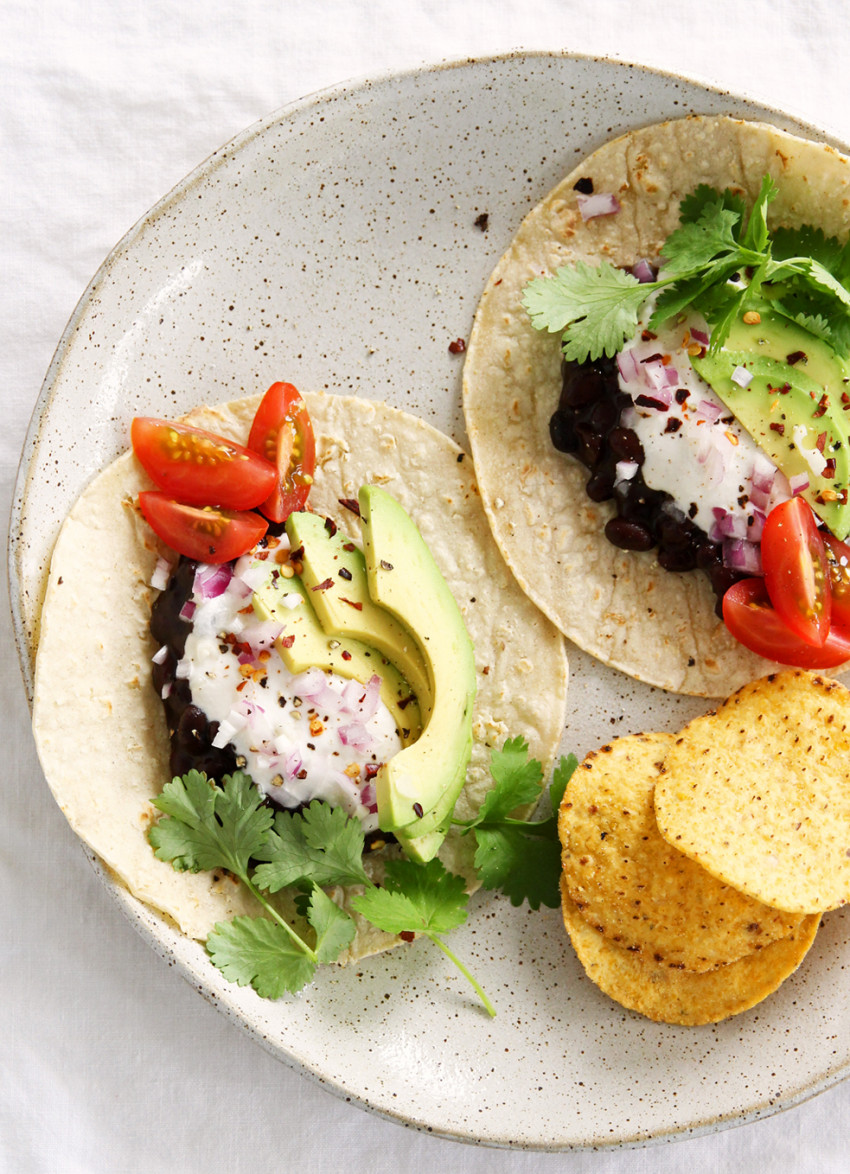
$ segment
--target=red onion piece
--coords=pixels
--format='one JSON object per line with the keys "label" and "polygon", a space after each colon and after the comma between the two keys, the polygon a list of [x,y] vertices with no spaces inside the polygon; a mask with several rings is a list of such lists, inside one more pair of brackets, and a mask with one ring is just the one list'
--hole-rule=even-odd
{"label": "red onion piece", "polygon": [[631,271],[640,283],[647,283],[655,280],[655,273],[649,261],[642,258],[636,262]]}
{"label": "red onion piece", "polygon": [[193,593],[204,599],[218,598],[227,588],[231,580],[233,572],[230,565],[226,563],[214,566],[208,565],[199,565],[194,578]]}
{"label": "red onion piece", "polygon": [[712,422],[716,422],[723,413],[723,407],[711,401],[703,399],[699,402],[697,406],[699,413]]}
{"label": "red onion piece", "polygon": [[789,482],[792,496],[796,496],[810,487],[809,477],[805,474],[798,474],[790,478]]}
{"label": "red onion piece", "polygon": [[760,546],[739,538],[727,538],[723,543],[723,561],[725,566],[731,569],[738,570],[750,575],[759,576],[763,575]]}
{"label": "red onion piece", "polygon": [[179,613],[179,618],[188,621],[192,620],[197,605],[191,600],[187,600],[184,604]]}
{"label": "red onion piece", "polygon": [[617,363],[619,372],[621,377],[626,383],[639,381],[641,374],[641,366],[633,349],[630,348],[621,352],[617,355]]}
{"label": "red onion piece", "polygon": [[620,202],[613,193],[598,193],[591,195],[577,195],[577,205],[583,221],[587,221],[594,218],[615,214],[619,212],[621,207]]}

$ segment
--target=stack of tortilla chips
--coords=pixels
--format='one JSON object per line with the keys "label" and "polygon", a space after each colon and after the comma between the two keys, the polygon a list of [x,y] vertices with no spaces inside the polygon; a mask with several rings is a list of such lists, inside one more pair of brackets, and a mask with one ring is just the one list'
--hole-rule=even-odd
{"label": "stack of tortilla chips", "polygon": [[813,942],[822,913],[850,901],[850,692],[837,682],[799,670],[789,670],[746,685],[712,713],[693,721],[679,734],[650,733],[624,737],[588,755],[569,784],[559,814],[563,867],[561,888],[565,926],[587,974],[609,997],[653,1020],[686,1025],[715,1022],[748,1009],[774,991],[796,969]]}

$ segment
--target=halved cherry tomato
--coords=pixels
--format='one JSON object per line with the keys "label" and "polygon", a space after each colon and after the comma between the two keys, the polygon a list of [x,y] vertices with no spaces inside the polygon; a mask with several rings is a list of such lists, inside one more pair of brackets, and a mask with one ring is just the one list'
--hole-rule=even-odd
{"label": "halved cherry tomato", "polygon": [[274,523],[284,522],[290,514],[302,508],[309,494],[315,469],[315,443],[312,425],[306,406],[297,389],[291,384],[279,382],[272,385],[265,394],[256,414],[248,440],[248,447],[274,464],[277,470],[277,482],[270,494],[259,506],[260,511]]}
{"label": "halved cherry tomato", "polygon": [[733,636],[748,649],[766,658],[783,664],[812,669],[835,667],[850,659],[850,629],[833,622],[823,647],[817,647],[803,640],[788,628],[772,605],[762,578],[751,578],[740,581],[727,590],[722,601],[723,619]]}
{"label": "halved cherry tomato", "polygon": [[258,506],[272,492],[277,476],[275,466],[254,451],[204,430],[160,419],[137,417],[131,424],[131,440],[137,457],[155,484],[168,495],[192,505],[217,505],[228,509],[245,510]]}
{"label": "halved cherry tomato", "polygon": [[156,491],[142,491],[138,496],[141,512],[155,533],[169,546],[178,553],[200,562],[218,564],[238,558],[252,548],[267,533],[268,523],[258,513],[227,510],[210,507],[201,508],[173,501],[167,494]]}
{"label": "halved cherry tomato", "polygon": [[832,615],[833,622],[850,628],[850,545],[834,537],[827,532],[823,536],[831,587]]}
{"label": "halved cherry tomato", "polygon": [[824,543],[810,506],[803,498],[798,496],[775,506],[767,516],[761,540],[761,550],[766,589],[772,604],[787,627],[803,641],[816,647],[823,648],[828,638],[832,611],[830,577]]}

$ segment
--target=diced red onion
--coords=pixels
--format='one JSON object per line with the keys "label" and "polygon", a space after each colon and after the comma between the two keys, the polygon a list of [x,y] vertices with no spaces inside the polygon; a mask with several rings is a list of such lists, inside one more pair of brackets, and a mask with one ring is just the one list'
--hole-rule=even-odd
{"label": "diced red onion", "polygon": [[613,193],[599,193],[591,195],[578,194],[577,199],[577,204],[582,220],[586,222],[591,219],[618,213],[621,208],[620,202]]}
{"label": "diced red onion", "polygon": [[742,388],[748,387],[753,378],[753,373],[747,370],[745,367],[738,365],[733,370],[730,377],[732,381]]}
{"label": "diced red onion", "polygon": [[646,283],[654,281],[655,277],[655,273],[649,261],[645,259],[639,259],[632,268],[632,274],[637,278],[640,283]]}
{"label": "diced red onion", "polygon": [[152,663],[159,665],[163,664],[167,657],[168,653],[168,648],[165,644],[152,656]]}
{"label": "diced red onion", "polygon": [[809,477],[805,474],[798,474],[791,477],[789,481],[792,496],[796,496],[809,488],[810,484]]}
{"label": "diced red onion", "polygon": [[618,353],[617,358],[618,369],[621,377],[626,383],[640,381],[641,371],[641,367],[635,353],[634,349],[630,348]]}
{"label": "diced red onion", "polygon": [[637,473],[639,465],[636,461],[618,461],[615,466],[615,480],[619,482],[631,480]]}
{"label": "diced red onion", "polygon": [[244,569],[240,566],[238,573],[239,578],[252,592],[260,589],[268,579],[270,574],[271,569],[265,562],[257,561],[250,561]]}
{"label": "diced red onion", "polygon": [[200,565],[196,571],[193,586],[193,592],[205,600],[219,597],[227,588],[231,580],[233,572],[229,564],[225,563],[218,565]]}
{"label": "diced red onion", "polygon": [[169,681],[164,684],[161,691],[161,699],[166,700],[171,694],[173,686],[172,687],[172,682]]}
{"label": "diced red onion", "polygon": [[699,402],[697,406],[699,413],[712,422],[716,422],[720,417],[724,410],[722,406],[711,401],[704,399]]}
{"label": "diced red onion", "polygon": [[192,621],[196,607],[195,601],[187,600],[182,607],[179,613],[179,618],[188,621]]}
{"label": "diced red onion", "polygon": [[704,346],[707,346],[709,342],[709,334],[706,332],[691,326],[690,331],[691,338],[696,342]]}
{"label": "diced red onion", "polygon": [[171,564],[165,558],[159,558],[152,574],[150,585],[156,590],[164,590],[167,585],[171,570]]}
{"label": "diced red onion", "polygon": [[177,663],[175,671],[175,677],[178,679],[190,680],[192,671],[192,662],[188,659],[183,659]]}
{"label": "diced red onion", "polygon": [[353,722],[347,725],[339,727],[338,732],[341,743],[355,750],[368,751],[374,746],[374,739],[362,722]]}
{"label": "diced red onion", "polygon": [[760,547],[756,544],[737,538],[727,538],[723,543],[723,562],[726,567],[752,575],[759,576],[763,574]]}
{"label": "diced red onion", "polygon": [[363,806],[367,808],[371,813],[377,810],[377,806],[376,787],[374,782],[370,780],[362,785],[360,792],[360,800]]}

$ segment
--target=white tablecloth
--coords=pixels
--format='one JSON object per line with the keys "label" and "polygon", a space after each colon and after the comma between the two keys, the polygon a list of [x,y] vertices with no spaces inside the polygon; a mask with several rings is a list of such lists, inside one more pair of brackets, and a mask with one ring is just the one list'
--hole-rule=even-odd
{"label": "white tablecloth", "polygon": [[[565,50],[630,60],[704,80],[785,109],[846,140],[850,139],[850,9],[822,0],[717,0],[708,6],[605,0],[407,0],[326,0],[322,5],[262,0],[196,2],[192,0],[6,0],[0,13],[3,262],[2,267],[2,514],[7,517],[18,457],[35,399],[62,329],[91,276],[126,229],[203,158],[248,124],[293,100],[341,80],[515,48]],[[825,1174],[849,1169],[845,1126],[850,1118],[850,1083],[842,1084],[789,1112],[736,1129],[660,1147],[597,1153],[541,1154],[483,1150],[413,1132],[342,1101],[272,1058],[210,1007],[136,935],[101,886],[49,794],[36,759],[8,616],[4,606],[1,722],[4,765],[0,799],[0,1172],[156,1172],[399,1171],[440,1167],[461,1172],[744,1170]]]}

